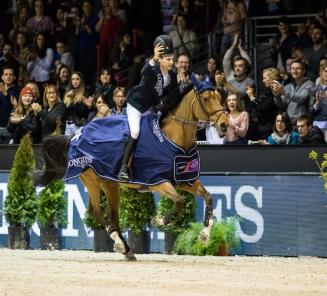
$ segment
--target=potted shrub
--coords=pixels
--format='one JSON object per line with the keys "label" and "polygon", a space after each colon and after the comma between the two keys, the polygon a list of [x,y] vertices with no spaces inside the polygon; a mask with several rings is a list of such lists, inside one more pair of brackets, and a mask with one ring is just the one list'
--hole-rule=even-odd
{"label": "potted shrub", "polygon": [[238,219],[234,217],[233,218],[223,219],[220,223],[214,222],[209,237],[209,241],[205,242],[201,241],[199,238],[200,233],[203,228],[203,224],[199,223],[191,223],[190,228],[186,230],[178,236],[176,241],[174,250],[177,254],[188,255],[196,255],[200,256],[207,255],[228,255],[232,249],[238,246],[240,242],[238,237],[236,235],[236,224]]}
{"label": "potted shrub", "polygon": [[14,158],[13,165],[10,172],[8,184],[8,194],[6,197],[4,205],[4,214],[9,225],[8,230],[8,236],[9,248],[14,249],[27,249],[29,246],[29,229],[36,220],[37,208],[36,190],[33,184],[31,176],[35,166],[34,152],[33,152],[31,140],[29,134],[26,134],[22,139]]}
{"label": "potted shrub", "polygon": [[67,200],[65,196],[64,184],[64,180],[58,180],[53,182],[48,185],[40,192],[38,201],[38,205],[37,220],[41,223],[40,232],[41,249],[52,250],[56,250],[61,249],[61,229],[67,222]]}
{"label": "potted shrub", "polygon": [[[107,232],[101,224],[94,218],[92,214],[91,206],[89,203],[89,207],[87,210],[85,214],[84,222],[86,226],[90,228],[94,232],[93,243],[93,248],[94,252],[113,252],[114,243],[113,241],[109,236]],[[101,192],[100,199],[100,208],[102,212],[104,217],[107,219],[109,218],[109,215],[107,207],[107,200],[103,192]]]}
{"label": "potted shrub", "polygon": [[120,223],[121,229],[128,232],[128,242],[132,252],[137,253],[149,253],[150,249],[150,238],[149,231],[146,231],[146,227],[151,225],[151,220],[155,214],[155,206],[154,197],[152,192],[139,192],[135,189],[122,186],[121,191],[120,218]]}
{"label": "potted shrub", "polygon": [[[185,201],[185,206],[178,215],[178,216],[171,224],[162,226],[158,226],[159,229],[165,233],[165,253],[170,255],[173,251],[174,244],[177,237],[182,232],[188,227],[190,223],[195,221],[196,211],[196,203],[195,196],[192,194],[184,191],[178,190],[178,193],[184,197]],[[158,205],[158,216],[161,217],[166,216],[171,210],[173,206],[173,202],[170,199],[163,197],[160,198]]]}

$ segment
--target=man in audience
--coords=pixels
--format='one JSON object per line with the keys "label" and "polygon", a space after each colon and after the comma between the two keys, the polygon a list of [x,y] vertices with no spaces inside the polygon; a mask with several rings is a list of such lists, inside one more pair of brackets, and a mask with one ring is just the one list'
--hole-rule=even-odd
{"label": "man in audience", "polygon": [[177,72],[177,80],[180,86],[180,89],[184,89],[192,84],[192,83],[189,76],[190,74],[190,59],[188,55],[186,54],[180,54],[177,58],[176,65],[175,65]]}
{"label": "man in audience", "polygon": [[275,80],[272,86],[272,91],[275,97],[274,99],[277,106],[280,110],[286,110],[286,111],[290,118],[292,125],[295,126],[297,118],[308,111],[310,96],[311,89],[313,88],[314,84],[310,79],[305,76],[306,72],[306,64],[300,61],[293,61],[291,65],[291,75],[294,81],[290,83],[284,87],[281,83]]}
{"label": "man in audience", "polygon": [[305,58],[307,62],[308,66],[308,71],[307,75],[313,82],[319,75],[319,62],[322,57],[324,57],[327,52],[327,48],[325,45],[324,47],[324,42],[326,35],[324,28],[320,26],[315,26],[312,33],[311,37],[313,42],[313,46],[306,49],[304,51]]}
{"label": "man in audience", "polygon": [[323,134],[319,128],[315,126],[312,125],[312,120],[310,116],[306,114],[303,114],[298,118],[296,122],[297,128],[299,135],[300,135],[298,144],[324,144],[324,138]]}
{"label": "man in audience", "polygon": [[75,62],[72,53],[68,52],[67,46],[65,42],[66,41],[61,40],[56,42],[56,47],[59,58],[55,61],[55,65],[62,64],[66,65],[69,69],[71,71],[73,71],[75,67]]}
{"label": "man in audience", "polygon": [[14,71],[14,75],[18,75],[20,66],[18,61],[13,57],[13,47],[11,43],[7,42],[5,43],[4,44],[2,50],[2,56],[0,59],[0,72],[2,72],[2,69],[6,66],[10,66]]}
{"label": "man in audience", "polygon": [[8,133],[6,128],[12,109],[17,106],[17,102],[19,95],[19,90],[15,83],[16,78],[13,67],[9,65],[5,65],[2,69],[2,74],[1,78],[3,82],[0,83],[0,144],[8,144],[10,138],[10,134]]}

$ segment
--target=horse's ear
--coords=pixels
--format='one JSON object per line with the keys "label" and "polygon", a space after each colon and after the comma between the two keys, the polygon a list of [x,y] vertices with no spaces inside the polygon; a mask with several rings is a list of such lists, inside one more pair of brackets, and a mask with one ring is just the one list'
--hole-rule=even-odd
{"label": "horse's ear", "polygon": [[199,81],[194,73],[191,73],[191,80],[196,91],[199,92],[201,89],[201,81]]}
{"label": "horse's ear", "polygon": [[192,73],[191,75],[191,79],[193,84],[196,91],[196,92],[200,93],[206,90],[214,90],[214,87],[211,81],[210,80],[210,76],[209,78],[206,74],[203,81],[198,80],[195,75],[195,74]]}

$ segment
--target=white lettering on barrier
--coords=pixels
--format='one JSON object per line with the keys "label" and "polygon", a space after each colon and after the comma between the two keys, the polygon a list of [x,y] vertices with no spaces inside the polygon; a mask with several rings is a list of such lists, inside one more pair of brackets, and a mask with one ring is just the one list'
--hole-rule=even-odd
{"label": "white lettering on barrier", "polygon": [[5,198],[7,195],[7,183],[0,183],[0,196],[2,196],[2,204],[0,204],[0,211],[2,218],[0,222],[0,234],[7,234],[8,232],[8,226],[6,222],[4,213],[3,208],[4,210],[4,204]]}
{"label": "white lettering on barrier", "polygon": [[[247,186],[241,186],[237,191],[235,195],[235,210],[236,214],[242,218],[252,222],[256,225],[256,232],[250,235],[245,233],[242,229],[239,222],[237,226],[237,231],[239,235],[241,240],[248,243],[254,243],[258,242],[261,238],[263,234],[264,230],[264,221],[262,216],[259,211],[251,208],[244,205],[242,201],[242,197],[246,194],[251,194],[255,199],[259,208],[262,208],[262,187],[254,188],[256,187],[245,185]],[[217,199],[217,206],[213,210],[213,214],[216,218],[218,222],[222,220],[222,200],[220,196],[223,196],[226,200],[226,210],[232,210],[231,186],[204,186],[211,194],[220,195]]]}
{"label": "white lettering on barrier", "polygon": [[[79,233],[78,229],[75,229],[73,223],[74,219],[74,203],[78,213],[82,222],[84,220],[86,208],[84,204],[83,200],[77,185],[73,184],[65,184],[65,190],[68,194],[67,207],[67,219],[68,221],[67,228],[63,229],[62,235],[68,237],[78,237]],[[0,196],[2,196],[2,204],[0,204],[0,211],[2,218],[0,222],[0,234],[8,234],[8,228],[7,230],[8,225],[5,218],[3,211],[5,198],[7,195],[7,183],[0,183]],[[40,230],[38,224],[34,223],[32,227],[32,231],[38,236],[40,235]],[[88,237],[93,237],[93,231],[91,231],[86,227],[84,223],[83,224],[86,233]],[[44,188],[41,187],[37,188],[37,194]]]}
{"label": "white lettering on barrier", "polygon": [[[205,186],[206,189],[212,194],[218,195],[221,196],[221,195],[225,197],[226,201],[226,207],[229,211],[232,207],[231,190],[231,186]],[[217,200],[217,204],[216,208],[213,209],[213,214],[216,218],[219,223],[222,219],[222,199],[218,197]]]}
{"label": "white lettering on barrier", "polygon": [[264,220],[260,212],[252,208],[248,207],[243,204],[242,199],[245,194],[251,194],[255,198],[258,208],[262,208],[262,188],[260,185],[257,190],[255,187],[246,185],[247,186],[241,186],[237,191],[235,195],[235,210],[240,217],[253,222],[256,226],[256,231],[253,235],[249,235],[244,233],[240,225],[238,223],[238,232],[241,240],[247,243],[256,243],[262,238],[264,231]]}
{"label": "white lettering on barrier", "polygon": [[[246,206],[243,202],[244,195],[249,194],[255,198],[258,209],[262,208],[263,195],[262,194],[263,190],[261,186],[257,188],[247,185],[239,187],[235,195],[234,205],[236,214],[240,216],[243,219],[253,222],[256,226],[256,232],[253,234],[246,234],[242,229],[239,222],[237,226],[239,236],[242,241],[249,243],[256,243],[262,238],[264,231],[264,220],[261,214],[258,210]],[[73,224],[74,220],[74,204],[82,222],[85,216],[86,207],[83,201],[81,193],[76,184],[65,184],[65,190],[68,194],[67,220],[68,220],[67,228],[63,229],[62,235],[66,237],[79,237],[79,229],[75,228]],[[214,208],[213,213],[216,217],[218,222],[222,220],[223,204],[222,197],[226,199],[226,210],[232,210],[232,196],[231,192],[232,188],[231,186],[205,186],[206,188],[211,194],[220,195],[217,200],[217,206]],[[0,234],[8,234],[7,225],[3,211],[5,198],[7,194],[7,183],[0,183],[0,198],[2,195],[2,204],[0,204],[0,211],[2,218],[0,221]],[[39,227],[37,223],[33,223],[32,229],[36,235],[40,235]],[[93,232],[82,223],[85,231],[88,237],[93,237]],[[38,192],[43,188],[38,188],[37,191]],[[87,192],[85,188],[83,189]]]}
{"label": "white lettering on barrier", "polygon": [[[67,228],[63,229],[62,234],[64,236],[74,237],[78,237],[78,229],[74,229],[73,220],[74,209],[73,205],[75,204],[78,213],[82,221],[84,220],[86,208],[79,190],[77,185],[73,184],[66,184],[65,187],[65,191],[67,191],[68,195],[68,202],[67,217],[68,221]],[[87,235],[91,237],[93,233],[89,233],[89,229],[86,227],[84,223],[83,222],[83,226]]]}

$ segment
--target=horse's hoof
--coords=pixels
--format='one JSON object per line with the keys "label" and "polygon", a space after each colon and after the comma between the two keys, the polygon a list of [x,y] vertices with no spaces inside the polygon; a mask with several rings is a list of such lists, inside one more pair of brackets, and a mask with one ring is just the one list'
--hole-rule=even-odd
{"label": "horse's hoof", "polygon": [[205,244],[207,244],[209,242],[210,236],[210,232],[214,222],[213,219],[209,219],[209,221],[208,226],[204,227],[200,233],[199,232],[198,239]]}
{"label": "horse's hoof", "polygon": [[209,241],[209,235],[205,232],[203,230],[199,233],[198,237],[198,240],[205,244],[207,244]]}
{"label": "horse's hoof", "polygon": [[123,255],[125,256],[124,259],[126,261],[137,261],[137,260],[134,254],[132,254],[134,253],[130,251],[127,253]]}
{"label": "horse's hoof", "polygon": [[164,219],[157,216],[155,216],[151,221],[151,225],[156,227],[165,225],[164,223]]}

